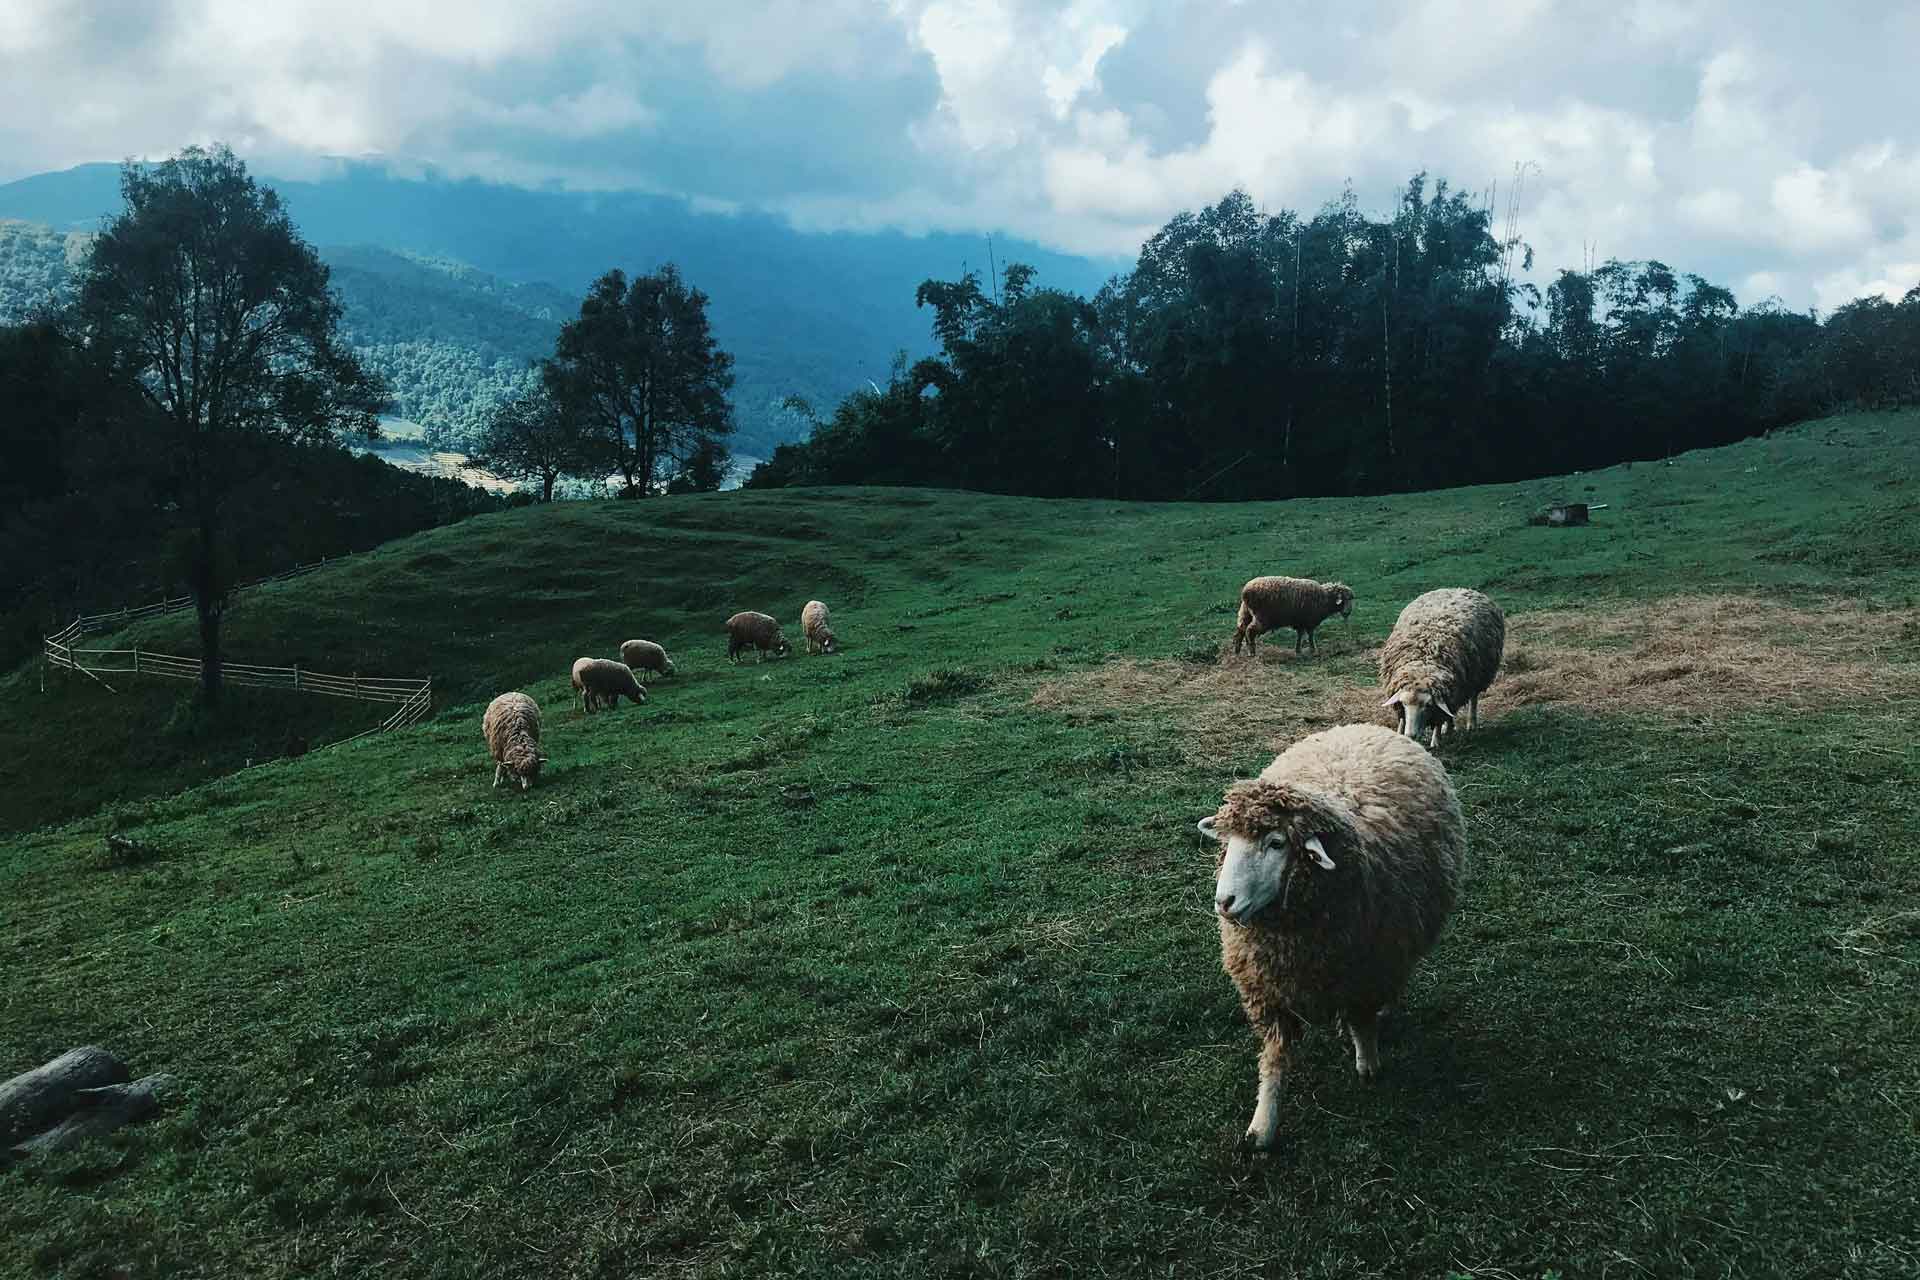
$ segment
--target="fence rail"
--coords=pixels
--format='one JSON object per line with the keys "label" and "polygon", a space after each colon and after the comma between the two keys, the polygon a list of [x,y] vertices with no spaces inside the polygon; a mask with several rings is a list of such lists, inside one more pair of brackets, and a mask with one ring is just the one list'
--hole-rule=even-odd
{"label": "fence rail", "polygon": [[[221,667],[223,682],[238,687],[278,689],[396,706],[379,725],[344,741],[409,727],[429,715],[432,704],[432,678],[388,678],[318,672],[302,668],[226,662]],[[55,668],[76,671],[112,690],[103,675],[132,674],[197,681],[203,677],[203,662],[198,658],[153,652],[139,648],[80,648],[74,644],[90,633],[88,623],[102,617],[121,618],[126,612],[78,619],[43,640],[44,669]]]}

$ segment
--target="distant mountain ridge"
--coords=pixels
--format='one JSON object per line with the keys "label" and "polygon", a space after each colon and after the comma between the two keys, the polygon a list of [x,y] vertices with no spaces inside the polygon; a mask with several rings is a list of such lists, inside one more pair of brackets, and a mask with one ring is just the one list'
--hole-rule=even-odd
{"label": "distant mountain ridge", "polygon": [[[736,359],[737,451],[757,455],[805,433],[805,423],[779,406],[796,393],[826,409],[870,378],[882,382],[897,350],[917,356],[931,351],[930,315],[914,307],[914,288],[926,278],[952,279],[968,268],[987,275],[986,238],[947,234],[801,233],[772,215],[707,213],[671,196],[524,189],[480,182],[398,178],[380,166],[354,163],[324,182],[256,175],[281,193],[302,233],[332,264],[357,346],[394,381],[401,414],[454,433],[471,425],[532,358],[550,351],[552,335],[596,276],[613,267],[641,273],[669,260],[711,297],[716,338]],[[120,206],[117,165],[87,165],[0,185],[0,219],[21,219],[63,232],[89,232]],[[994,260],[1027,262],[1039,269],[1038,284],[1089,294],[1126,263],[1081,258],[995,237]],[[0,276],[11,273],[0,248]]]}

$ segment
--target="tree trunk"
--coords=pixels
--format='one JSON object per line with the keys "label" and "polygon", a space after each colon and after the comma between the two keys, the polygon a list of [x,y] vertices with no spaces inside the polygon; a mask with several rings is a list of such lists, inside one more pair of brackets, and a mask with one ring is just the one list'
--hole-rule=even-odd
{"label": "tree trunk", "polygon": [[201,685],[204,699],[209,705],[217,701],[222,687],[220,647],[221,610],[218,602],[197,594],[196,598],[201,646]]}
{"label": "tree trunk", "polygon": [[552,473],[545,473],[543,477],[543,483],[542,502],[551,502],[557,477]]}
{"label": "tree trunk", "polygon": [[83,1090],[124,1083],[131,1078],[126,1066],[105,1049],[82,1045],[41,1066],[0,1084],[0,1146],[7,1145],[50,1126],[73,1109],[75,1096]]}

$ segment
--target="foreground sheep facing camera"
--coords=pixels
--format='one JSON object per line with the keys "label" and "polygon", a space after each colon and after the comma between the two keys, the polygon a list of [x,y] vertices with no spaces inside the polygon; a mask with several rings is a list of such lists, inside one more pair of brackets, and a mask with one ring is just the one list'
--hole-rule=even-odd
{"label": "foreground sheep facing camera", "polygon": [[828,608],[822,601],[811,600],[804,606],[801,616],[802,631],[809,653],[823,652],[830,654],[834,652],[834,635],[829,625]]}
{"label": "foreground sheep facing camera", "polygon": [[1272,1147],[1278,1122],[1277,1106],[1287,1050],[1308,1024],[1344,1019],[1354,1047],[1356,1071],[1365,1079],[1378,1072],[1377,1027],[1380,1012],[1399,996],[1416,964],[1438,938],[1457,897],[1465,866],[1465,833],[1461,809],[1443,765],[1418,745],[1379,725],[1347,725],[1310,735],[1277,757],[1256,779],[1229,787],[1219,811],[1198,824],[1202,833],[1218,842],[1215,902],[1223,966],[1238,990],[1244,1012],[1262,1042],[1256,1108],[1246,1136],[1260,1150]]}
{"label": "foreground sheep facing camera", "polygon": [[1469,708],[1471,726],[1477,728],[1477,700],[1497,676],[1503,654],[1505,625],[1502,609],[1484,593],[1465,588],[1444,588],[1422,594],[1404,608],[1379,655],[1380,686],[1388,693],[1382,705],[1394,710],[1402,733],[1416,740],[1426,731],[1430,747],[1437,747],[1440,736],[1452,728],[1459,707]]}
{"label": "foreground sheep facing camera", "polygon": [[1303,641],[1317,654],[1313,635],[1319,624],[1338,612],[1344,619],[1351,616],[1355,595],[1344,583],[1324,583],[1294,577],[1264,576],[1251,579],[1242,587],[1233,650],[1238,655],[1244,642],[1250,655],[1256,652],[1258,636],[1284,627],[1296,630],[1296,655]]}
{"label": "foreground sheep facing camera", "polygon": [[630,668],[624,663],[615,660],[581,657],[573,664],[571,674],[573,686],[585,712],[590,713],[598,706],[617,707],[621,698],[625,697],[637,704],[645,705],[648,696]]}
{"label": "foreground sheep facing camera", "polygon": [[770,650],[777,656],[784,656],[790,652],[790,646],[784,638],[779,622],[768,614],[744,611],[730,617],[725,623],[728,639],[728,659],[737,663],[739,654],[749,648],[757,649],[760,661]]}
{"label": "foreground sheep facing camera", "polygon": [[663,676],[675,675],[675,667],[670,657],[661,645],[650,641],[636,639],[624,642],[620,647],[621,661],[637,674],[642,671],[650,671]]}
{"label": "foreground sheep facing camera", "polygon": [[496,763],[493,786],[498,789],[504,775],[517,779],[523,791],[537,778],[546,759],[539,754],[540,712],[534,699],[520,691],[500,694],[490,702],[483,716],[483,732],[491,757]]}

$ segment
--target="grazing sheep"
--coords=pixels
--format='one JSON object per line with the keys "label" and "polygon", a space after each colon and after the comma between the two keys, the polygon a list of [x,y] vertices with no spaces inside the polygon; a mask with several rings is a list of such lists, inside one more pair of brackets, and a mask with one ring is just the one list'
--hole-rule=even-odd
{"label": "grazing sheep", "polygon": [[803,634],[809,653],[823,652],[830,654],[834,651],[834,635],[829,625],[828,608],[822,601],[811,600],[804,606],[801,617]]}
{"label": "grazing sheep", "polygon": [[779,622],[768,614],[746,611],[731,616],[725,624],[728,637],[728,659],[737,663],[739,653],[749,648],[757,649],[757,660],[763,660],[769,650],[777,656],[786,656],[790,651],[790,644],[784,639]]}
{"label": "grazing sheep", "polygon": [[1262,1041],[1256,1108],[1246,1135],[1256,1148],[1271,1148],[1277,1125],[1277,1103],[1287,1051],[1308,1024],[1343,1018],[1354,1047],[1357,1073],[1367,1079],[1378,1072],[1377,1024],[1380,1011],[1400,995],[1415,964],[1437,941],[1465,874],[1465,832],[1460,806],[1444,767],[1419,746],[1381,726],[1355,724],[1326,730],[1303,739],[1278,756],[1256,779],[1230,786],[1218,812],[1199,823],[1200,832],[1218,841],[1215,894],[1223,966],[1236,985],[1247,1018]]}
{"label": "grazing sheep", "polygon": [[636,639],[625,642],[620,646],[620,658],[637,676],[640,671],[650,671],[663,676],[675,675],[674,663],[662,646],[654,642]]}
{"label": "grazing sheep", "polygon": [[539,754],[540,710],[534,699],[520,691],[500,694],[490,702],[483,716],[483,733],[496,767],[493,786],[498,789],[504,774],[518,780],[522,790],[527,790],[547,759]]}
{"label": "grazing sheep", "polygon": [[622,696],[644,706],[647,693],[628,666],[619,661],[584,657],[576,660],[572,668],[572,681],[584,704],[584,710],[590,713],[599,705],[617,707]]}
{"label": "grazing sheep", "polygon": [[1379,656],[1380,683],[1388,695],[1381,705],[1394,709],[1401,731],[1414,740],[1427,731],[1430,747],[1436,747],[1441,734],[1451,729],[1459,707],[1469,708],[1471,726],[1477,728],[1477,699],[1495,679],[1503,656],[1505,623],[1502,609],[1486,595],[1471,589],[1449,588],[1430,591],[1416,598],[1403,609]]}
{"label": "grazing sheep", "polygon": [[1320,623],[1335,613],[1350,617],[1354,601],[1353,591],[1341,582],[1323,583],[1306,579],[1278,576],[1262,576],[1250,580],[1242,587],[1233,648],[1236,655],[1240,653],[1243,640],[1250,655],[1256,652],[1259,635],[1285,626],[1296,630],[1296,655],[1303,641],[1317,654],[1314,632]]}

